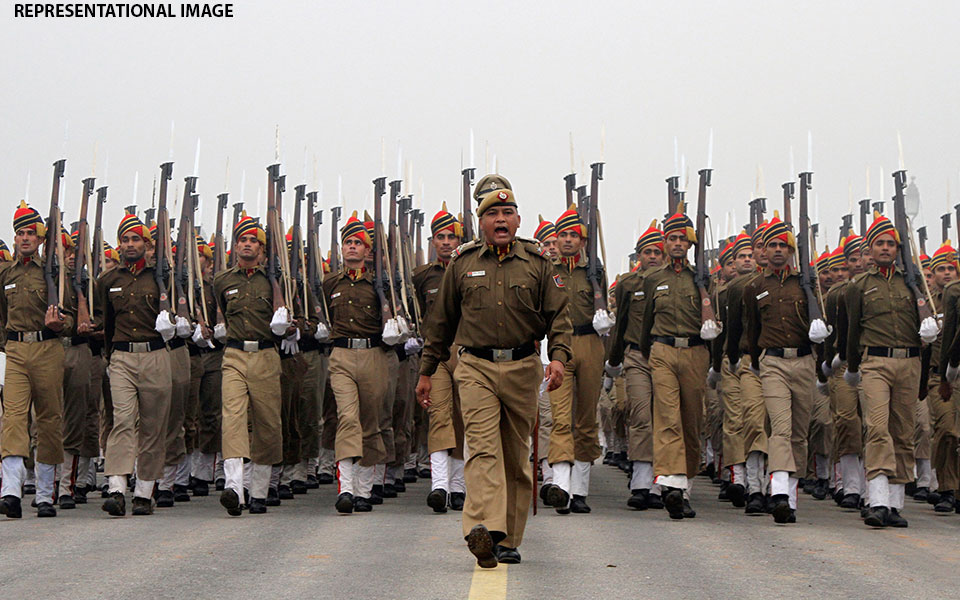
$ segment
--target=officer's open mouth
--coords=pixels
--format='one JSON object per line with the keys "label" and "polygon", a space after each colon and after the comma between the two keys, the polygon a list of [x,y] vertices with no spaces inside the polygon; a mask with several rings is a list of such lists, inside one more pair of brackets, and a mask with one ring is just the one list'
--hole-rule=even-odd
{"label": "officer's open mouth", "polygon": [[495,233],[508,233],[508,229],[505,227],[496,227],[495,229]]}

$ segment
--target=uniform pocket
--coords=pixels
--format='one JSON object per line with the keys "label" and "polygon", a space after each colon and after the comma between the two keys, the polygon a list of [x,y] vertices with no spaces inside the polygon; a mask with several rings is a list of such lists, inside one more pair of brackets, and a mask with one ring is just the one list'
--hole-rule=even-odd
{"label": "uniform pocket", "polygon": [[508,302],[516,307],[521,307],[536,312],[540,311],[536,283],[534,279],[527,276],[522,276],[511,280],[509,284]]}
{"label": "uniform pocket", "polygon": [[481,310],[489,302],[488,297],[490,293],[490,287],[489,282],[486,277],[465,277],[463,287],[463,307],[475,310]]}

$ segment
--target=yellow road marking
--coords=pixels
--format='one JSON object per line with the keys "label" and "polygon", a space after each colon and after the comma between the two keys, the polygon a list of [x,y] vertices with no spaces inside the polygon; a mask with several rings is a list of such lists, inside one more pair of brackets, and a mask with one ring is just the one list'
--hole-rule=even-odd
{"label": "yellow road marking", "polygon": [[476,565],[473,574],[468,600],[501,600],[506,598],[508,565],[501,563],[494,569],[485,569]]}

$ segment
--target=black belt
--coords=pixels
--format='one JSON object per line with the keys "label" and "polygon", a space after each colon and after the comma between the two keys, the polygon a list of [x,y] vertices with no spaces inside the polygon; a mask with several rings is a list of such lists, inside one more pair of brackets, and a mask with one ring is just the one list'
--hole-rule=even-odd
{"label": "black belt", "polygon": [[177,349],[185,345],[186,341],[184,338],[174,337],[168,344],[169,349],[172,350]]}
{"label": "black belt", "polygon": [[201,355],[202,353],[201,349],[197,346],[195,345],[191,345],[189,346],[188,347],[189,355],[192,357]]}
{"label": "black belt", "polygon": [[812,353],[812,349],[808,345],[803,347],[795,348],[769,348],[763,349],[767,356],[770,356],[782,358],[796,358],[808,356]]}
{"label": "black belt", "polygon": [[275,348],[276,344],[271,340],[247,341],[243,341],[228,339],[225,347],[237,349],[248,352],[255,352],[269,348]]}
{"label": "black belt", "polygon": [[381,339],[379,335],[371,338],[359,338],[337,337],[332,340],[332,347],[354,349],[367,349],[381,346]]}
{"label": "black belt", "polygon": [[114,342],[111,347],[114,351],[143,353],[144,352],[150,352],[162,349],[166,347],[162,339],[157,339],[145,342]]}
{"label": "black belt", "polygon": [[662,343],[674,347],[685,348],[699,346],[705,343],[703,339],[698,336],[686,337],[658,336],[652,336],[653,341]]}
{"label": "black belt", "polygon": [[867,347],[867,355],[870,356],[892,358],[914,358],[920,356],[920,348],[918,347],[899,348],[879,347]]}
{"label": "black belt", "polygon": [[638,351],[642,351],[640,345],[636,343],[632,342],[628,343],[628,348],[634,350]]}
{"label": "black belt", "polygon": [[8,340],[23,342],[35,342],[46,341],[58,337],[56,333],[46,327],[40,331],[21,332],[6,330],[6,336]]}
{"label": "black belt", "polygon": [[596,335],[597,333],[591,324],[587,324],[585,325],[573,326],[573,335],[576,336],[590,335],[592,334]]}
{"label": "black belt", "polygon": [[189,353],[191,357],[203,355],[207,353],[217,351],[222,349],[224,346],[215,340],[212,340],[214,347],[212,348],[205,346],[200,346],[193,344],[188,345]]}
{"label": "black belt", "polygon": [[74,336],[70,338],[71,346],[75,346],[85,344],[89,342],[89,338],[81,336]]}
{"label": "black belt", "polygon": [[490,361],[495,362],[516,361],[528,357],[536,352],[536,348],[533,342],[516,348],[501,349],[493,348],[478,348],[462,347],[462,350],[480,358]]}
{"label": "black belt", "polygon": [[319,341],[317,341],[313,336],[309,336],[302,338],[299,342],[300,352],[307,352],[316,350],[320,350],[321,346]]}

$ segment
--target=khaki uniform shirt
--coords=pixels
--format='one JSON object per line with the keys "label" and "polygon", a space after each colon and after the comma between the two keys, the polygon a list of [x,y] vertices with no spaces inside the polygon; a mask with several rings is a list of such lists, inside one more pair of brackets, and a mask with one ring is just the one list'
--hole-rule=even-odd
{"label": "khaki uniform shirt", "polygon": [[273,304],[273,290],[263,265],[249,270],[235,265],[234,267],[215,274],[213,285],[214,295],[224,317],[228,339],[236,341],[277,341],[277,337],[273,335],[270,326],[274,311]]}
{"label": "khaki uniform shirt", "polygon": [[643,325],[644,313],[646,305],[644,288],[643,290],[645,274],[653,270],[649,269],[630,273],[619,280],[615,289],[616,309],[616,324],[610,350],[609,361],[611,365],[618,365],[622,363],[626,347],[630,344],[640,345]]}
{"label": "khaki uniform shirt", "polygon": [[848,321],[847,356],[849,371],[859,371],[862,350],[869,346],[896,348],[920,347],[919,326],[920,322],[915,300],[899,269],[892,269],[889,276],[884,276],[875,265],[860,277],[856,278],[847,286],[846,301]]}
{"label": "khaki uniform shirt", "polygon": [[135,275],[125,263],[108,272],[102,273],[95,289],[103,315],[105,343],[109,346],[112,342],[146,342],[160,339],[160,335],[155,329],[157,316],[159,312],[159,292],[152,265],[147,265]]}
{"label": "khaki uniform shirt", "polygon": [[700,294],[694,279],[695,272],[692,266],[685,261],[679,271],[673,265],[671,261],[646,276],[643,289],[646,299],[646,303],[641,345],[641,352],[648,357],[654,336],[675,337],[699,337],[701,326],[701,309]]}
{"label": "khaki uniform shirt", "polygon": [[[26,262],[20,260],[9,263],[0,272],[0,283],[3,287],[3,293],[0,297],[0,318],[4,331],[27,332],[41,331],[45,329],[45,318],[48,307],[47,300],[47,287],[44,275],[42,258],[39,251]],[[65,290],[63,311],[64,325],[63,331],[58,335],[69,335],[75,326],[75,312],[69,278],[64,282],[69,289]]]}
{"label": "khaki uniform shirt", "polygon": [[960,358],[960,345],[957,333],[960,329],[958,322],[960,316],[960,281],[955,281],[948,284],[943,291],[938,305],[943,315],[943,328],[940,336],[942,341],[940,348],[937,364],[942,366],[941,373],[945,372],[948,363],[956,366]]}
{"label": "khaki uniform shirt", "polygon": [[458,248],[445,272],[424,348],[420,371],[422,375],[433,375],[439,362],[447,361],[452,342],[468,348],[514,348],[548,338],[548,354],[551,360],[569,361],[571,328],[563,279],[555,273],[551,262],[541,254],[536,244],[532,241],[516,239],[504,255],[485,244],[470,242]]}
{"label": "khaki uniform shirt", "polygon": [[327,297],[332,338],[378,338],[382,332],[381,304],[374,286],[374,274],[370,269],[366,270],[355,280],[348,275],[348,269],[344,268],[337,274],[327,278],[322,286]]}
{"label": "khaki uniform shirt", "polygon": [[[568,295],[568,307],[571,323],[573,328],[592,326],[593,319],[595,311],[594,306],[594,294],[593,285],[587,276],[588,272],[584,261],[580,261],[571,269],[563,259],[555,267],[555,274],[559,274],[564,283],[564,288]],[[605,281],[601,285],[606,289]]]}
{"label": "khaki uniform shirt", "polygon": [[800,285],[800,276],[796,270],[787,267],[780,275],[769,268],[765,268],[760,276],[752,279],[743,290],[744,309],[748,342],[755,366],[759,360],[761,351],[768,348],[792,348],[809,347],[807,301],[803,290]]}

